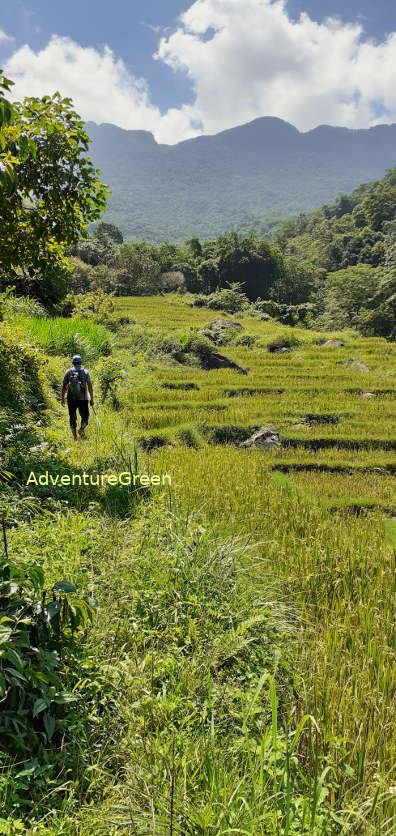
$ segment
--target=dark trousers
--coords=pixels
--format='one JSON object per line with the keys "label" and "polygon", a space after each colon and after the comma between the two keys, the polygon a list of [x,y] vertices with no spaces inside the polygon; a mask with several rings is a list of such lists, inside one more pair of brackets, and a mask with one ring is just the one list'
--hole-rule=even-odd
{"label": "dark trousers", "polygon": [[87,425],[89,421],[89,402],[85,400],[75,400],[68,397],[68,407],[70,424],[71,428],[76,429],[77,423],[77,411],[79,412],[81,419],[81,424]]}

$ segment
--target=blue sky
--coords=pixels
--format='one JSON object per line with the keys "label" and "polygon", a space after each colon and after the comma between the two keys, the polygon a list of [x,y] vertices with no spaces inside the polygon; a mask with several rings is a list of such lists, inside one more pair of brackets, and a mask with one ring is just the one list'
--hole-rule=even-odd
{"label": "blue sky", "polygon": [[[396,30],[396,15],[391,0],[288,0],[191,0],[111,0],[55,2],[51,0],[0,0],[0,61],[17,81],[17,94],[43,95],[55,83],[65,94],[72,95],[83,116],[98,121],[113,121],[124,127],[146,127],[168,143],[201,132],[212,132],[258,116],[276,115],[294,122],[302,130],[324,121],[359,127],[381,121],[396,121],[396,104],[389,88],[396,85],[395,42],[389,43],[389,35]],[[104,102],[100,107],[93,86],[93,74],[102,80],[111,101],[108,119]],[[339,67],[335,78],[330,78],[317,49],[332,60],[333,44]],[[325,21],[330,16],[341,19],[335,29]],[[367,63],[377,83],[366,75],[362,64]],[[318,72],[322,72],[322,89],[317,89]],[[385,80],[379,78],[385,60]],[[353,79],[348,72],[348,61],[353,70]],[[285,95],[291,79],[290,96]],[[310,102],[308,88],[313,87]],[[244,33],[239,39],[238,28]]]}

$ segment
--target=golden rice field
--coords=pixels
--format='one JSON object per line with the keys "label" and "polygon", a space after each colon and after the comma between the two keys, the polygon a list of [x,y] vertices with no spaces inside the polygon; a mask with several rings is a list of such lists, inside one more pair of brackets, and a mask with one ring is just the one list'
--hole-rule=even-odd
{"label": "golden rice field", "polygon": [[[99,427],[92,420],[88,444],[71,447],[63,415],[59,411],[51,429],[53,444],[76,466],[88,469],[110,460],[115,447],[128,457],[138,444],[141,470],[172,475],[172,490],[159,497],[169,510],[175,507],[198,514],[224,536],[239,538],[251,547],[254,558],[244,558],[246,571],[275,590],[276,598],[292,614],[296,688],[294,704],[289,707],[291,724],[310,713],[317,723],[315,743],[302,754],[308,771],[315,762],[336,764],[340,771],[329,801],[344,813],[351,824],[331,830],[266,830],[257,824],[248,829],[174,831],[202,833],[321,833],[396,834],[394,773],[396,746],[395,699],[395,549],[386,538],[386,521],[396,516],[396,346],[378,338],[369,340],[349,332],[333,335],[286,327],[246,316],[226,318],[239,320],[245,332],[257,338],[253,346],[217,347],[247,371],[246,375],[227,369],[210,371],[130,349],[131,333],[136,326],[151,336],[165,332],[179,339],[224,314],[190,307],[182,297],[118,299],[119,310],[136,322],[118,333],[114,353],[125,369],[117,411],[98,405]],[[270,450],[242,449],[239,443],[264,424],[277,428],[282,446]],[[269,353],[266,345],[280,334],[294,334],[301,344],[286,354]],[[352,356],[368,366],[365,372],[343,365]],[[324,347],[325,338],[341,338],[344,347]],[[51,374],[61,373],[63,359],[52,359]]]}

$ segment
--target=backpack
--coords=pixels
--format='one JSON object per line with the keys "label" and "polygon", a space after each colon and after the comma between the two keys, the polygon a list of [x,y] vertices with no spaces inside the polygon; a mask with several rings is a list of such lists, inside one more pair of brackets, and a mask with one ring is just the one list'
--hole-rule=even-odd
{"label": "backpack", "polygon": [[68,385],[68,394],[75,400],[85,400],[86,384],[86,378],[84,370],[81,369],[79,370],[73,368],[69,370]]}

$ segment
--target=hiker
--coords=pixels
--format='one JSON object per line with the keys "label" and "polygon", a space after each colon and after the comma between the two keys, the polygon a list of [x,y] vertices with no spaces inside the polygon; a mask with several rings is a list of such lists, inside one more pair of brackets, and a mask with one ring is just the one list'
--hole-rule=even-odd
{"label": "hiker", "polygon": [[94,407],[94,400],[92,384],[88,370],[82,367],[82,359],[80,355],[75,355],[72,359],[72,367],[65,372],[62,389],[61,398],[62,407],[64,405],[66,392],[69,413],[70,425],[74,439],[77,440],[77,409],[81,418],[81,425],[78,433],[81,439],[86,438],[85,431],[89,421],[89,401]]}

